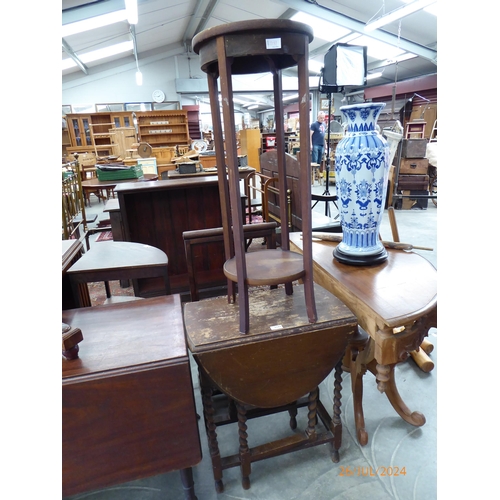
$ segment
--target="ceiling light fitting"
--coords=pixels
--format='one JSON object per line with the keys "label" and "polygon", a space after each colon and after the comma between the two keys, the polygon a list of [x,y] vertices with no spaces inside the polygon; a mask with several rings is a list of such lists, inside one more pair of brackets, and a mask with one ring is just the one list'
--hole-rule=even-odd
{"label": "ceiling light fitting", "polygon": [[107,14],[93,17],[80,21],[63,25],[62,28],[62,39],[72,35],[88,31],[123,21],[127,20],[127,14],[126,10],[120,10]]}
{"label": "ceiling light fitting", "polygon": [[125,0],[125,4],[127,17],[129,24],[134,25],[138,23],[138,11],[137,0]]}
{"label": "ceiling light fitting", "polygon": [[366,25],[364,29],[365,32],[369,32],[391,23],[418,11],[423,9],[436,2],[436,0],[414,0],[414,1],[404,6],[394,10],[389,13],[382,16],[378,18],[373,21],[370,20]]}

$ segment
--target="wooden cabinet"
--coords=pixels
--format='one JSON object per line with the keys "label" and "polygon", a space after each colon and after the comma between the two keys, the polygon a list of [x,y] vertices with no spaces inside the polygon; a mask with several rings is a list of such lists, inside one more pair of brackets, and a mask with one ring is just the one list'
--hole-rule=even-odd
{"label": "wooden cabinet", "polygon": [[186,105],[181,108],[186,112],[187,110],[189,135],[191,140],[201,140],[200,122],[199,109],[199,105]]}
{"label": "wooden cabinet", "polygon": [[133,127],[133,120],[131,112],[97,112],[99,113],[79,114],[67,114],[66,118],[71,146],[66,149],[70,152],[90,152],[94,153],[98,156],[118,155],[116,146],[115,129],[127,127],[128,128]]}
{"label": "wooden cabinet", "polygon": [[74,152],[84,152],[93,147],[90,129],[90,121],[91,123],[90,115],[78,114],[68,114],[66,117],[69,134],[71,142],[71,150]]}
{"label": "wooden cabinet", "polygon": [[189,136],[187,111],[181,110],[163,110],[161,111],[148,111],[136,113],[138,122],[140,141],[148,143],[151,147],[164,147],[180,145],[190,145]]}
{"label": "wooden cabinet", "polygon": [[259,129],[244,129],[240,131],[240,137],[241,155],[247,155],[248,165],[254,168],[258,171],[260,171],[260,153],[262,145],[261,142],[261,135]]}
{"label": "wooden cabinet", "polygon": [[[276,149],[275,145],[276,137],[276,132],[268,132],[262,134],[262,139],[261,143],[262,153],[264,153],[271,150]],[[285,132],[285,151],[289,153],[289,142],[294,141],[299,141],[297,134],[294,132]]]}
{"label": "wooden cabinet", "polygon": [[[127,138],[127,148],[133,142],[143,141],[149,143],[153,148],[183,145],[190,145],[190,135],[188,127],[188,112],[184,110],[161,110],[157,111],[145,111],[135,112],[138,124],[139,137],[136,136],[132,112],[107,112],[68,114],[66,118],[70,144],[66,149],[68,153],[82,153],[86,152],[93,153],[99,156],[119,155],[123,152],[119,145],[123,143],[117,135],[121,130],[125,130]],[[134,135],[133,140],[128,137]]]}

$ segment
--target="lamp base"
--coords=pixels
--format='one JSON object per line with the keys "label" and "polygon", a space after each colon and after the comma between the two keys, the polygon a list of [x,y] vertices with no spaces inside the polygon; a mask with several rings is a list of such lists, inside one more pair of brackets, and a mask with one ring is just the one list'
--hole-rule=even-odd
{"label": "lamp base", "polygon": [[373,254],[367,255],[355,255],[343,252],[342,250],[337,247],[333,251],[333,257],[341,263],[349,265],[358,266],[368,266],[381,264],[387,260],[388,256],[386,249],[382,248],[379,252]]}

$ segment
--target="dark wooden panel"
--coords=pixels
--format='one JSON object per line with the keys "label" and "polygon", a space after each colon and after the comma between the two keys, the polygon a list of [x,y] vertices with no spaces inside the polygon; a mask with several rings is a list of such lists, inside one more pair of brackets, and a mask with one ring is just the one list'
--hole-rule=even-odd
{"label": "dark wooden panel", "polygon": [[[172,293],[189,292],[189,285],[184,245],[182,235],[184,231],[203,229],[222,226],[218,186],[216,177],[204,177],[159,181],[138,187],[131,185],[117,189],[126,240],[148,244],[164,250],[169,259],[169,274]],[[225,259],[223,245],[221,243],[208,249],[199,249],[195,267],[199,271],[200,288],[226,285],[226,281],[222,270]],[[161,294],[161,282],[155,278],[138,282],[139,295],[146,297]]]}
{"label": "dark wooden panel", "polygon": [[72,361],[62,359],[62,463],[63,495],[67,496],[140,478],[195,466],[201,459],[201,452],[189,361],[183,329],[181,300],[177,294],[133,302],[63,311],[62,321],[82,330],[84,338],[80,345],[80,357]]}

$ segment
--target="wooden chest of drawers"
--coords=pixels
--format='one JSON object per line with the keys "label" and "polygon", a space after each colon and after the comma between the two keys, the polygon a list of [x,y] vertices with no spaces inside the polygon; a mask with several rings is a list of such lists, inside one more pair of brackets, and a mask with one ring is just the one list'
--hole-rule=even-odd
{"label": "wooden chest of drawers", "polygon": [[428,158],[402,158],[401,160],[399,173],[400,175],[405,174],[421,174],[426,175],[428,172]]}
{"label": "wooden chest of drawers", "polygon": [[405,190],[427,190],[429,185],[429,175],[400,175],[398,178],[398,188]]}

